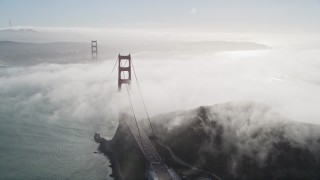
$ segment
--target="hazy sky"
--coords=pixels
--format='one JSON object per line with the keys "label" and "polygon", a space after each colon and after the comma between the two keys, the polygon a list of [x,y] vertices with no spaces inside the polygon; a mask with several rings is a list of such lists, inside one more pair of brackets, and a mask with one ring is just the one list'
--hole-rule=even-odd
{"label": "hazy sky", "polygon": [[220,31],[246,31],[279,32],[283,31],[304,32],[316,32],[320,30],[320,0],[156,0],[69,0],[0,0],[0,27],[4,27],[8,26],[10,18],[14,26],[47,26],[70,27],[111,27],[176,28],[206,29]]}

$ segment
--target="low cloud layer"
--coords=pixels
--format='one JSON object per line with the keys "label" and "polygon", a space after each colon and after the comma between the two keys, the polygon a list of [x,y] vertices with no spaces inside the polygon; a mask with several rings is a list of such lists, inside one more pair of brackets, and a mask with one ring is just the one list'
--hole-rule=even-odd
{"label": "low cloud layer", "polygon": [[[319,50],[302,50],[298,51],[269,49],[269,50],[222,52],[215,52],[204,54],[192,54],[184,55],[178,54],[166,55],[162,53],[148,52],[132,54],[134,64],[148,109],[151,115],[182,109],[188,109],[203,105],[210,105],[218,103],[233,101],[253,101],[264,104],[285,116],[296,121],[303,121],[320,124],[318,107],[320,106],[320,98],[319,94],[320,86],[320,65],[317,58],[320,54]],[[119,111],[124,108],[130,113],[130,109],[126,92],[117,93],[117,83],[116,70],[110,77],[109,74],[116,59],[110,59],[102,63],[96,64],[44,64],[28,67],[1,67],[0,72],[0,112],[7,115],[52,120],[61,119],[68,120],[89,121],[93,119],[99,119],[103,120],[116,119]],[[139,98],[136,84],[133,80],[132,91],[132,97],[138,118],[145,117],[141,102]]]}

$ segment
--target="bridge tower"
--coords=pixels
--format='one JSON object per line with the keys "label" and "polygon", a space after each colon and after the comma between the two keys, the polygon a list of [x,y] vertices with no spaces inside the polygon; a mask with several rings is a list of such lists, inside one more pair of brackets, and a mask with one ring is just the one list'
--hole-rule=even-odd
{"label": "bridge tower", "polygon": [[119,54],[118,57],[118,64],[119,62],[118,71],[118,91],[121,91],[121,88],[122,84],[126,84],[131,85],[131,55],[123,56]]}
{"label": "bridge tower", "polygon": [[92,57],[92,61],[95,62],[98,60],[98,47],[97,40],[92,40],[91,43],[91,47]]}

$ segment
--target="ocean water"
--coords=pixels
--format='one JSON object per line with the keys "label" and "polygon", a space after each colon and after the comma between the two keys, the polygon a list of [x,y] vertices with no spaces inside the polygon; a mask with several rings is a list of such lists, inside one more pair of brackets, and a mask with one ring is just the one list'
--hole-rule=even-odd
{"label": "ocean water", "polygon": [[17,119],[11,114],[5,114],[1,111],[0,118],[0,179],[87,179],[85,180],[93,179],[97,180],[101,179],[112,179],[109,175],[111,171],[108,165],[108,161],[103,155],[94,153],[98,146],[93,140],[93,134],[95,130],[94,126],[87,123],[82,123],[75,121],[62,121],[56,122],[45,121],[38,119]]}
{"label": "ocean water", "polygon": [[73,64],[69,65],[49,64],[40,65],[24,67],[15,67],[15,66],[0,68],[0,179],[84,179],[86,180],[113,179],[109,176],[111,172],[108,159],[104,155],[97,153],[98,144],[93,139],[94,133],[97,132],[108,138],[112,137],[117,126],[117,122],[115,118],[109,114],[110,110],[107,105],[107,99],[109,96],[104,94],[102,90],[106,77],[98,72],[105,73],[104,67],[87,64]]}
{"label": "ocean water", "polygon": [[[100,154],[94,153],[99,145],[92,140],[95,132],[101,133],[106,138],[112,138],[117,126],[117,117],[120,108],[127,108],[127,112],[131,112],[128,99],[125,93],[119,95],[117,88],[116,74],[109,76],[115,60],[110,60],[97,64],[43,64],[27,67],[6,67],[0,68],[0,179],[113,179],[109,176],[111,172],[107,158]],[[232,101],[252,101],[264,104],[286,117],[296,121],[303,121],[319,124],[320,88],[320,64],[318,58],[320,53],[318,49],[296,51],[271,49],[273,50],[224,52],[198,55],[163,57],[156,57],[151,54],[133,55],[135,65],[146,104],[151,116],[161,113]],[[132,98],[138,120],[144,116],[144,111],[135,82],[131,84]]]}

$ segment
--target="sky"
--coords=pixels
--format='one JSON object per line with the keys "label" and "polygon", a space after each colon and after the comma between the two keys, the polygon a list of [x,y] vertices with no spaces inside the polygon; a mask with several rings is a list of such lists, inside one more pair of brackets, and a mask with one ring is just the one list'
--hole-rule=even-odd
{"label": "sky", "polygon": [[70,27],[113,27],[136,28],[163,28],[186,29],[201,29],[213,31],[250,32],[316,32],[320,30],[320,0],[210,0],[134,0],[66,0],[27,0],[0,0],[0,28],[8,27],[10,19],[13,26]]}

